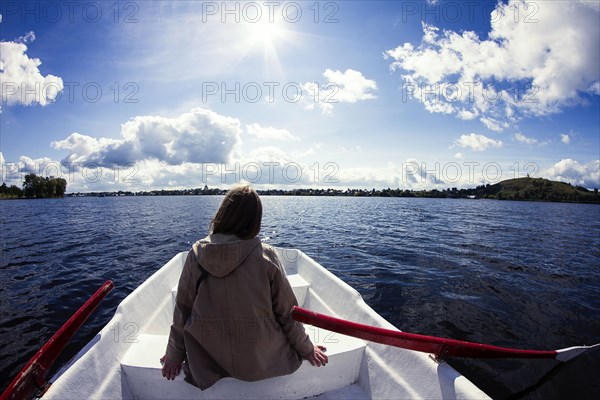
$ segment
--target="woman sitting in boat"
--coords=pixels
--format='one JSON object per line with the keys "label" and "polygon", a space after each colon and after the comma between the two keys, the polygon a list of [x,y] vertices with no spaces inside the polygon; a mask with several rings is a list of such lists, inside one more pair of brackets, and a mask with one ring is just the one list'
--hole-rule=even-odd
{"label": "woman sitting in boat", "polygon": [[324,347],[313,345],[301,324],[291,318],[291,309],[297,302],[284,270],[274,250],[261,242],[257,236],[260,230],[262,217],[262,205],[258,194],[249,185],[237,185],[227,193],[211,223],[211,234],[193,245],[188,255],[179,281],[173,319],[166,354],[161,360],[163,364],[162,375],[168,379],[174,379],[184,367],[185,380],[205,390],[224,377],[232,377],[247,381],[254,381],[292,373],[299,368],[304,357],[314,366],[324,366],[328,361]]}

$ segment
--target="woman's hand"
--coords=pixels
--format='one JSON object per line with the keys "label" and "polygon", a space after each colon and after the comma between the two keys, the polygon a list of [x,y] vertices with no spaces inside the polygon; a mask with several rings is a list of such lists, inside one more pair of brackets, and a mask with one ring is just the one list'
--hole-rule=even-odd
{"label": "woman's hand", "polygon": [[303,358],[307,359],[313,366],[321,367],[326,365],[328,361],[328,356],[324,353],[326,350],[325,346],[314,345],[314,351],[310,353]]}
{"label": "woman's hand", "polygon": [[175,362],[168,359],[165,354],[160,360],[161,364],[163,365],[162,370],[162,375],[169,380],[174,380],[176,376],[180,374],[182,366],[182,363]]}

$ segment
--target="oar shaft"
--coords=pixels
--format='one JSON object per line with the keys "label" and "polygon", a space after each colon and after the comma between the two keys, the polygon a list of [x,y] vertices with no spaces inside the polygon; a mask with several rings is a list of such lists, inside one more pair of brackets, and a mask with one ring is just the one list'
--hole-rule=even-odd
{"label": "oar shaft", "polygon": [[433,354],[437,357],[442,356],[451,356],[477,358],[555,358],[558,352],[554,350],[547,351],[537,350],[522,350],[436,337],[409,333],[361,324],[321,314],[295,306],[292,312],[292,318],[298,321],[343,334],[387,345]]}
{"label": "oar shaft", "polygon": [[56,360],[68,342],[74,334],[87,319],[99,304],[113,288],[114,284],[110,281],[106,281],[96,292],[93,296],[88,299],[50,339],[42,347],[29,361],[25,366],[17,375],[2,394],[0,400],[13,400],[28,399],[34,396],[35,392],[44,387],[48,370]]}

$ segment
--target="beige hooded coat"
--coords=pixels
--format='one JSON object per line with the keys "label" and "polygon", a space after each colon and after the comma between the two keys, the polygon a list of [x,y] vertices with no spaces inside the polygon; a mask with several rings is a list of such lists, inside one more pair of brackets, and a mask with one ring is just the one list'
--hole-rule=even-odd
{"label": "beige hooded coat", "polygon": [[[176,362],[186,361],[194,383],[203,390],[211,386],[220,379],[229,376],[248,381],[253,381],[292,373],[300,367],[303,357],[313,351],[313,346],[302,325],[291,318],[291,309],[297,302],[278,257],[270,246],[261,243],[259,239],[239,240],[235,235],[213,234],[195,243],[188,255],[179,281],[174,314],[166,354],[169,359]],[[196,285],[202,273],[199,264],[209,273],[196,291]]]}

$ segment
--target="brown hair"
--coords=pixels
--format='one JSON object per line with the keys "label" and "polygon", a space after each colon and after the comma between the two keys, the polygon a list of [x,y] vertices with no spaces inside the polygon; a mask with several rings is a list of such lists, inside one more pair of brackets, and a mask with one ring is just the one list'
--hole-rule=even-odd
{"label": "brown hair", "polygon": [[240,184],[233,187],[228,191],[211,223],[212,233],[217,233],[234,234],[241,239],[250,239],[256,237],[260,231],[262,216],[262,203],[256,191],[247,184]]}

